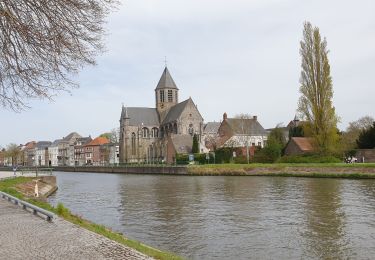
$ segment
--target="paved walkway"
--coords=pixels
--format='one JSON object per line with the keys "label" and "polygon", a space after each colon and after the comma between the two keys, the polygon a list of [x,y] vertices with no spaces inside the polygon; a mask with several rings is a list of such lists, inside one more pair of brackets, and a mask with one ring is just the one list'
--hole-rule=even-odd
{"label": "paved walkway", "polygon": [[30,213],[0,197],[0,260],[21,259],[91,259],[152,259],[134,250],[102,236],[77,226],[58,217],[54,218],[53,222],[48,222],[40,217]]}
{"label": "paved walkway", "polygon": [[10,171],[0,171],[0,179],[10,177],[14,175],[14,173]]}

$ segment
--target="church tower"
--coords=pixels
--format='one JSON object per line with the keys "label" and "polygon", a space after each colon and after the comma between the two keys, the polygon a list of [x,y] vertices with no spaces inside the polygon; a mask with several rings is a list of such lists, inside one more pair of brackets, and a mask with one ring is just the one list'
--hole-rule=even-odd
{"label": "church tower", "polygon": [[170,108],[177,104],[178,104],[178,89],[167,67],[166,66],[159,81],[155,90],[156,106],[156,108],[159,114],[160,120],[161,122],[164,119]]}

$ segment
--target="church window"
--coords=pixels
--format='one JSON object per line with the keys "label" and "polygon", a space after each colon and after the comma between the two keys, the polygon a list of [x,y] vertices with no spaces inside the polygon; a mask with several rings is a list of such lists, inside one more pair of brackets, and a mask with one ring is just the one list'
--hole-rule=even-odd
{"label": "church window", "polygon": [[131,151],[132,155],[136,155],[136,134],[133,132],[131,136],[131,147],[132,147]]}
{"label": "church window", "polygon": [[160,90],[160,102],[165,102],[164,90]]}
{"label": "church window", "polygon": [[189,128],[188,131],[191,136],[192,134],[193,136],[194,132],[193,124],[189,124]]}
{"label": "church window", "polygon": [[168,90],[168,102],[173,102],[173,91],[172,90]]}
{"label": "church window", "polygon": [[149,129],[145,127],[142,129],[143,134],[143,138],[149,138]]}
{"label": "church window", "polygon": [[178,100],[178,93],[179,92],[175,91],[175,101],[177,104]]}
{"label": "church window", "polygon": [[157,138],[158,136],[158,130],[155,126],[153,129],[152,127],[151,136],[153,138]]}

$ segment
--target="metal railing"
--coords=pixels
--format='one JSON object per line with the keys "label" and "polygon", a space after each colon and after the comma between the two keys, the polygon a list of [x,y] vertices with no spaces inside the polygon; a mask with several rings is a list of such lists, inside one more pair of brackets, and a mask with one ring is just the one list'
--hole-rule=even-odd
{"label": "metal railing", "polygon": [[17,198],[6,193],[0,191],[0,194],[2,198],[6,199],[11,202],[13,201],[15,205],[21,205],[23,209],[27,210],[26,209],[28,208],[31,209],[34,215],[38,214],[38,213],[42,214],[46,216],[47,221],[52,221],[54,214],[48,211],[38,207],[34,205],[27,202],[21,200]]}

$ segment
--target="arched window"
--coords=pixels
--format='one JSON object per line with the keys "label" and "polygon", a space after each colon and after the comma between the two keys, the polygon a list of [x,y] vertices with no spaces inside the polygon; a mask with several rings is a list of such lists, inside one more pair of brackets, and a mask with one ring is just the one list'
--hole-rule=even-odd
{"label": "arched window", "polygon": [[152,127],[151,136],[153,138],[157,138],[158,136],[158,130],[155,126],[153,129]]}
{"label": "arched window", "polygon": [[160,137],[162,137],[163,139],[164,135],[164,131],[165,131],[163,126],[160,130]]}
{"label": "arched window", "polygon": [[145,126],[142,130],[143,139],[144,138],[149,138],[149,129],[146,127]]}
{"label": "arched window", "polygon": [[189,124],[189,128],[188,131],[191,136],[192,134],[193,136],[194,132],[193,124]]}
{"label": "arched window", "polygon": [[160,102],[165,102],[165,99],[164,90],[160,90]]}
{"label": "arched window", "polygon": [[178,130],[177,123],[174,123],[173,128],[173,133],[176,134],[178,133]]}
{"label": "arched window", "polygon": [[132,148],[131,153],[132,155],[136,155],[136,134],[133,132],[131,135],[131,146]]}

